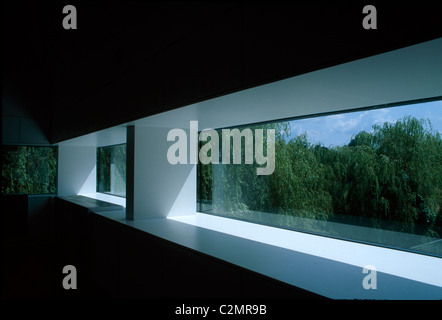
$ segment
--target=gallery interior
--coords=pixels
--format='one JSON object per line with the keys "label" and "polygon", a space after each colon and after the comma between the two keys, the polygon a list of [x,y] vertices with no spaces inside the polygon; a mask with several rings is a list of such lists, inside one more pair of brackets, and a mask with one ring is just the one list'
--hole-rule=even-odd
{"label": "gallery interior", "polygon": [[[438,6],[421,2],[411,5],[377,4],[364,14],[365,2],[344,3],[204,1],[194,2],[143,1],[73,2],[75,28],[65,29],[63,8],[68,4],[62,1],[33,2],[3,1],[2,188],[2,296],[7,299],[228,298],[355,299],[442,299],[442,167],[442,111],[442,30]],[[168,154],[180,136],[169,138],[171,130],[183,133],[185,146],[203,148],[200,132],[211,128],[220,133],[227,129],[257,129],[272,129],[276,134],[274,171],[267,175],[256,175],[256,164],[217,164],[211,148],[211,164],[202,164],[191,148],[179,163],[168,162]],[[74,266],[76,274],[66,289],[64,266]],[[267,132],[265,149],[269,158],[270,136]],[[348,134],[342,144],[338,133]]]}

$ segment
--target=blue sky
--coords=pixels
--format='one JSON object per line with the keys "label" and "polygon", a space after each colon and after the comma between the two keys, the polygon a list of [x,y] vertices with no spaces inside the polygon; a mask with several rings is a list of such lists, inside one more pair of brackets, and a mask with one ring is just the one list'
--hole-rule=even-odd
{"label": "blue sky", "polygon": [[320,142],[327,147],[331,147],[341,145],[348,144],[353,136],[363,130],[371,133],[373,124],[382,124],[385,122],[389,122],[393,123],[405,116],[412,116],[418,119],[430,119],[433,129],[439,131],[442,135],[442,101],[432,101],[423,103],[373,110],[348,113],[305,119],[291,121],[291,134],[290,138],[306,132],[309,142],[315,144]]}

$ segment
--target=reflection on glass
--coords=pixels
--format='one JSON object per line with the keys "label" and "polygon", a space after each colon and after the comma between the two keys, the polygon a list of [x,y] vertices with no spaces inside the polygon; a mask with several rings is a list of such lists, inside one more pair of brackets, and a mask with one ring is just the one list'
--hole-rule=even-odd
{"label": "reflection on glass", "polygon": [[119,196],[124,197],[126,196],[126,144],[119,145],[99,148],[97,150],[97,192],[108,193]]}

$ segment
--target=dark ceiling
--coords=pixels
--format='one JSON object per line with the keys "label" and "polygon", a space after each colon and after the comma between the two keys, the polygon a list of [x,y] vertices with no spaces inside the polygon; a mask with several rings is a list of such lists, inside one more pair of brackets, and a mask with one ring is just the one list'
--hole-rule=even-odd
{"label": "dark ceiling", "polygon": [[[300,3],[213,1],[188,2],[108,1],[104,2],[52,1],[3,1],[3,96],[24,106],[39,122],[52,143],[195,102],[303,73],[437,38],[442,36],[440,10],[436,2],[401,3],[369,2],[377,8],[378,30],[365,30],[362,26],[364,1],[322,3],[314,1]],[[78,15],[77,30],[65,30],[62,26],[63,15],[62,8],[67,4],[76,5]]]}

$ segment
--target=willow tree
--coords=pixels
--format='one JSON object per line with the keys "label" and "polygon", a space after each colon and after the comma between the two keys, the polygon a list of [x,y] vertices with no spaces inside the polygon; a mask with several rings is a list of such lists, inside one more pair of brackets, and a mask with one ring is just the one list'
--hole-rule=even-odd
{"label": "willow tree", "polygon": [[399,222],[401,231],[425,233],[434,225],[442,204],[442,141],[439,133],[433,130],[430,122],[410,117],[405,117],[393,123],[386,122],[382,125],[374,125],[372,133],[360,132],[343,151],[348,153],[346,166],[348,171],[346,179],[352,183],[346,201],[348,205],[348,214]]}

